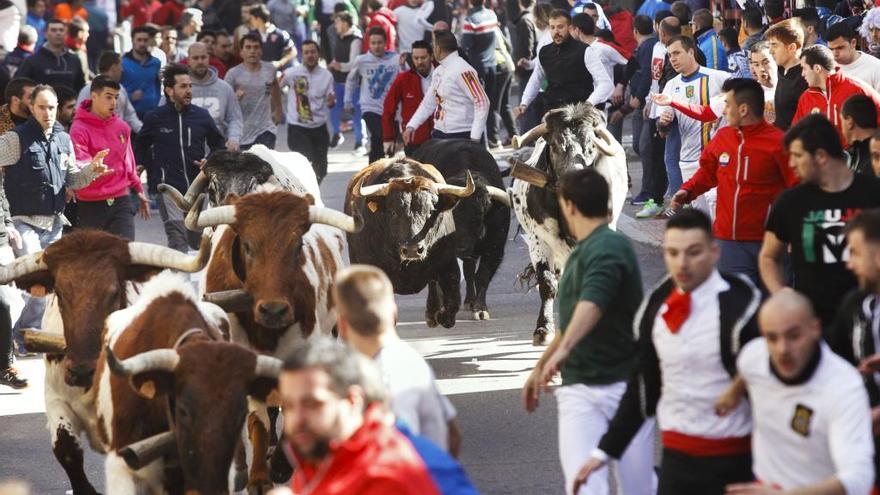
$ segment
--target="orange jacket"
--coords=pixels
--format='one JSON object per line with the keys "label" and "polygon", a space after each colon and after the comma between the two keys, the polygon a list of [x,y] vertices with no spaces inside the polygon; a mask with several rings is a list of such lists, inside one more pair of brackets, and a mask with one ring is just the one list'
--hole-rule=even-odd
{"label": "orange jacket", "polygon": [[783,142],[783,131],[763,120],[761,123],[739,128],[726,126],[719,129],[701,155],[697,172],[681,187],[689,193],[688,199],[691,201],[712,188],[717,187],[716,215],[713,230],[718,239],[742,241],[760,241],[764,238],[765,223],[771,204],[784,189],[797,183],[799,179],[789,165]]}

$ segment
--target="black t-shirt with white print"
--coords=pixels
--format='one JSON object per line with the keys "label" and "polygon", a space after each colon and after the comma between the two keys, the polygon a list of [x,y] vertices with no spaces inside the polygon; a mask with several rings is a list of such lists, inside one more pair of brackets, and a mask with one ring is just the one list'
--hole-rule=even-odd
{"label": "black t-shirt with white print", "polygon": [[780,241],[791,245],[791,253],[795,279],[794,287],[808,297],[822,320],[823,326],[828,327],[833,320],[837,307],[846,293],[857,285],[856,279],[846,266],[849,253],[846,242],[845,229],[846,223],[864,209],[880,207],[880,178],[856,175],[851,185],[844,191],[837,193],[824,192],[818,185],[810,183],[801,184],[782,192],[770,209],[767,224],[767,231],[774,233]]}

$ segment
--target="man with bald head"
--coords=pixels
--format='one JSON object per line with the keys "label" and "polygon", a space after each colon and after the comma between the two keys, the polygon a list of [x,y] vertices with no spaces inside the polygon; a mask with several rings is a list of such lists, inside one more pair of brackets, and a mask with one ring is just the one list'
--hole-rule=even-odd
{"label": "man with bald head", "polygon": [[808,298],[787,288],[777,292],[765,302],[759,313],[758,322],[763,338],[753,340],[744,347],[737,360],[737,367],[748,391],[753,415],[752,450],[754,475],[762,482],[728,485],[727,494],[748,494],[793,493],[866,495],[871,492],[874,480],[873,447],[868,398],[860,375],[850,364],[832,352],[822,339],[822,326]]}
{"label": "man with bald head", "polygon": [[235,92],[229,84],[218,77],[217,69],[209,64],[210,57],[207,45],[201,42],[194,42],[189,46],[188,51],[187,63],[192,81],[192,89],[193,93],[192,104],[203,108],[207,110],[220,130],[227,139],[226,146],[229,151],[238,151],[242,133],[243,119],[241,109]]}

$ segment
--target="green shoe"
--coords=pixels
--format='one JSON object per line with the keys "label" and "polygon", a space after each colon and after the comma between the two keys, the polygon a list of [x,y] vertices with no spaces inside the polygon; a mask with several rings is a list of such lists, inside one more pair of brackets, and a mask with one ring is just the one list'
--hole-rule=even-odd
{"label": "green shoe", "polygon": [[636,218],[641,219],[652,218],[663,210],[662,204],[657,204],[653,199],[649,199],[643,206],[641,210],[635,214]]}

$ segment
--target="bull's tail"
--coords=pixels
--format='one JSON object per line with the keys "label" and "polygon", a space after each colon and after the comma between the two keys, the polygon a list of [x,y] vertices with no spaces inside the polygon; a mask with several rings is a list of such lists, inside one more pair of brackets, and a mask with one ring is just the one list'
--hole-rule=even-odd
{"label": "bull's tail", "polygon": [[524,268],[517,276],[514,283],[519,285],[519,288],[525,289],[526,294],[538,286],[537,272],[532,263],[528,263]]}

